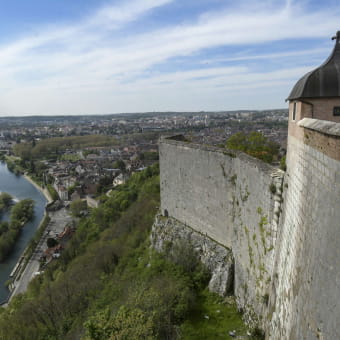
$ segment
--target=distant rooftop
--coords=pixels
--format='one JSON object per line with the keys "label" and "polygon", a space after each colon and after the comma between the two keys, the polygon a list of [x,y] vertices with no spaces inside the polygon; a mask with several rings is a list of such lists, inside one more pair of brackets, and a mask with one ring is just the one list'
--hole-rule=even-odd
{"label": "distant rooftop", "polygon": [[336,41],[335,46],[330,56],[321,66],[303,76],[296,84],[290,94],[287,100],[293,100],[307,98],[340,97],[340,31],[338,31],[335,37],[331,38]]}

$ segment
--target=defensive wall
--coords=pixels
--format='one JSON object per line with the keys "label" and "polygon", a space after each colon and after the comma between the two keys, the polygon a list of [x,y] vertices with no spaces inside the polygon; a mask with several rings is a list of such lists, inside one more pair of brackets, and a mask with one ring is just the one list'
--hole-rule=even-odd
{"label": "defensive wall", "polygon": [[340,339],[340,332],[338,328],[340,288],[339,263],[340,253],[339,247],[340,211],[340,123],[305,118],[297,123],[299,133],[294,136],[290,135],[288,139],[287,170],[285,177],[284,211],[279,229],[268,317],[271,321],[266,333],[273,339],[306,339],[310,340],[319,339]]}
{"label": "defensive wall", "polygon": [[160,162],[161,194],[161,210],[164,216],[169,216],[192,228],[198,232],[209,237],[218,243],[232,250],[235,266],[234,292],[239,306],[246,314],[247,320],[255,324],[264,322],[261,319],[268,304],[269,290],[274,260],[274,252],[277,236],[277,229],[281,213],[283,172],[269,165],[242,153],[206,146],[183,142],[163,137],[159,142]]}
{"label": "defensive wall", "polygon": [[[218,244],[231,250],[234,263],[234,292],[239,308],[244,311],[246,320],[265,329],[267,339],[335,339],[340,337],[336,319],[340,315],[339,302],[340,283],[338,261],[340,253],[338,244],[340,213],[339,206],[340,190],[339,186],[340,166],[340,124],[306,118],[297,123],[299,128],[288,138],[287,173],[242,153],[180,141],[175,138],[161,138],[159,143],[161,184],[161,218],[175,220],[167,225],[176,225],[176,237],[181,234],[178,229],[191,228],[203,237],[211,239]],[[210,252],[205,250],[205,257]]]}

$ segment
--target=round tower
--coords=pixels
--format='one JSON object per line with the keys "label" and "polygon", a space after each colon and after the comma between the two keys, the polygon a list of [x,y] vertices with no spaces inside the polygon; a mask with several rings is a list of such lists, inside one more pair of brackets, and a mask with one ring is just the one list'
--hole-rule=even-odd
{"label": "round tower", "polygon": [[295,85],[287,99],[289,102],[289,129],[288,134],[300,138],[297,123],[304,118],[311,118],[336,122],[340,122],[340,30],[332,39],[336,41],[334,49],[328,59],[319,67],[303,76]]}
{"label": "round tower", "polygon": [[268,339],[306,339],[310,340],[327,339],[340,339],[338,321],[340,293],[337,285],[340,276],[338,262],[339,247],[338,243],[340,214],[339,204],[340,190],[339,176],[340,170],[340,30],[335,37],[335,46],[329,58],[319,67],[308,73],[297,82],[289,96],[289,119],[287,161],[287,170],[284,177],[284,201],[275,249],[276,253],[272,281],[272,290],[269,301],[269,308],[271,315],[270,327],[267,331]]}

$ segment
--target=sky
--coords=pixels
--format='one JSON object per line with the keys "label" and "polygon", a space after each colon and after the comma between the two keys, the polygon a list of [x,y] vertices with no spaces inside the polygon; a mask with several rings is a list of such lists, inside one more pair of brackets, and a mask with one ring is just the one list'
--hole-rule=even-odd
{"label": "sky", "polygon": [[330,38],[340,29],[340,11],[339,0],[232,0],[5,0],[0,0],[0,116],[33,115],[104,114],[108,113],[176,111],[204,111],[283,108],[288,105],[285,101],[296,81],[306,73],[318,66],[328,57],[334,45]]}

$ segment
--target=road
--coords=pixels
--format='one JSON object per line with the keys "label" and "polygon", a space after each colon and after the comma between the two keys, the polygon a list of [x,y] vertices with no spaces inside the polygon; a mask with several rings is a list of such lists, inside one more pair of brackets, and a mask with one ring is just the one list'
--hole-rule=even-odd
{"label": "road", "polygon": [[57,234],[61,233],[64,229],[64,227],[72,222],[72,219],[65,207],[55,212],[48,212],[51,219],[46,229],[26,267],[19,280],[15,282],[15,287],[12,293],[10,300],[17,294],[22,293],[26,291],[29,283],[33,278],[39,272],[40,262],[39,260],[44,251],[47,247],[47,239],[51,237],[55,238]]}

